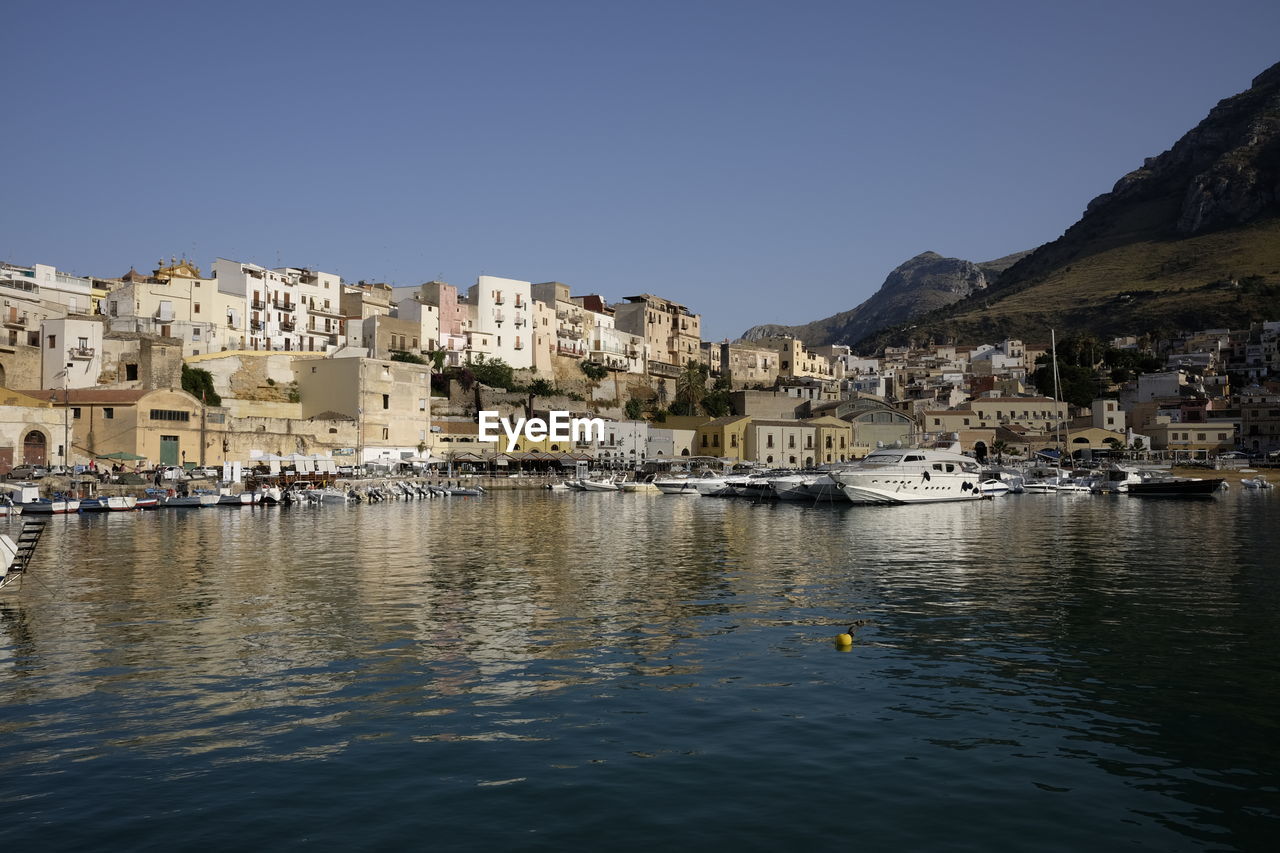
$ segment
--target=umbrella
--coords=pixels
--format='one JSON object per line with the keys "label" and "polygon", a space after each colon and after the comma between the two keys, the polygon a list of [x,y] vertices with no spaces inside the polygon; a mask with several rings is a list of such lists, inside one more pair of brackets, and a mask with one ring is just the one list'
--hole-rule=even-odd
{"label": "umbrella", "polygon": [[108,454],[99,455],[97,458],[104,459],[110,459],[124,461],[140,461],[146,459],[147,457],[121,451]]}

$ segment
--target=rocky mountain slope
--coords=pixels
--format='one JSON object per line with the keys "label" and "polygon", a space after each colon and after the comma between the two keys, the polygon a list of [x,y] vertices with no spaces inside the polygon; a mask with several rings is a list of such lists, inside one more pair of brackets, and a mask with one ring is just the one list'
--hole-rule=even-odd
{"label": "rocky mountain slope", "polygon": [[833,343],[854,343],[879,330],[908,320],[924,313],[945,307],[974,294],[985,291],[1002,271],[1028,253],[1020,253],[980,264],[956,258],[947,258],[928,250],[908,260],[892,271],[874,295],[853,309],[800,326],[760,325],[747,330],[741,337],[745,340],[755,340],[774,335],[792,335],[812,346]]}
{"label": "rocky mountain slope", "polygon": [[1222,326],[1238,327],[1259,319],[1280,319],[1280,67],[1279,63],[1256,77],[1248,90],[1224,100],[1167,151],[1148,160],[1090,203],[1081,218],[1062,235],[1011,266],[988,289],[861,342],[861,349],[911,341],[991,339],[1005,334],[1037,340],[1047,337],[1048,328],[1096,333],[1154,332]]}

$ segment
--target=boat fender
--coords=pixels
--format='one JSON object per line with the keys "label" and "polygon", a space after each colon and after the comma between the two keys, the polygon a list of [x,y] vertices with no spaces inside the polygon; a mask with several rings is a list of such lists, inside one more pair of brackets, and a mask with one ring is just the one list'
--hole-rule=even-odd
{"label": "boat fender", "polygon": [[923,475],[923,479],[927,481],[931,481],[931,476],[929,472],[924,470]]}
{"label": "boat fender", "polygon": [[168,497],[176,497],[176,493],[177,494],[175,489],[169,488],[167,492]]}

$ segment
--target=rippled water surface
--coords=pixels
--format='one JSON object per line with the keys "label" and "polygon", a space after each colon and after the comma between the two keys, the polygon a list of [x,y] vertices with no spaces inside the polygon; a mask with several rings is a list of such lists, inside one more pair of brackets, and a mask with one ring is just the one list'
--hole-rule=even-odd
{"label": "rippled water surface", "polygon": [[[1206,502],[1023,495],[980,504],[840,509],[664,496],[526,493],[363,507],[218,509],[53,519],[24,589],[0,593],[0,844],[56,850],[234,848],[607,849],[856,850],[1268,849],[1280,832],[1280,627],[1280,497],[1237,491]],[[856,617],[873,617],[851,650],[838,650],[832,637]]]}

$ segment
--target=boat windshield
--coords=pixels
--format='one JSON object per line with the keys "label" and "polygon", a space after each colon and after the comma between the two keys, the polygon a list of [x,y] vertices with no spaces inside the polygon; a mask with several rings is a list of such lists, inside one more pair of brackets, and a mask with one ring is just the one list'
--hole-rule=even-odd
{"label": "boat windshield", "polygon": [[902,460],[902,454],[874,454],[867,457],[863,460],[863,464],[868,465],[881,465],[896,464]]}

